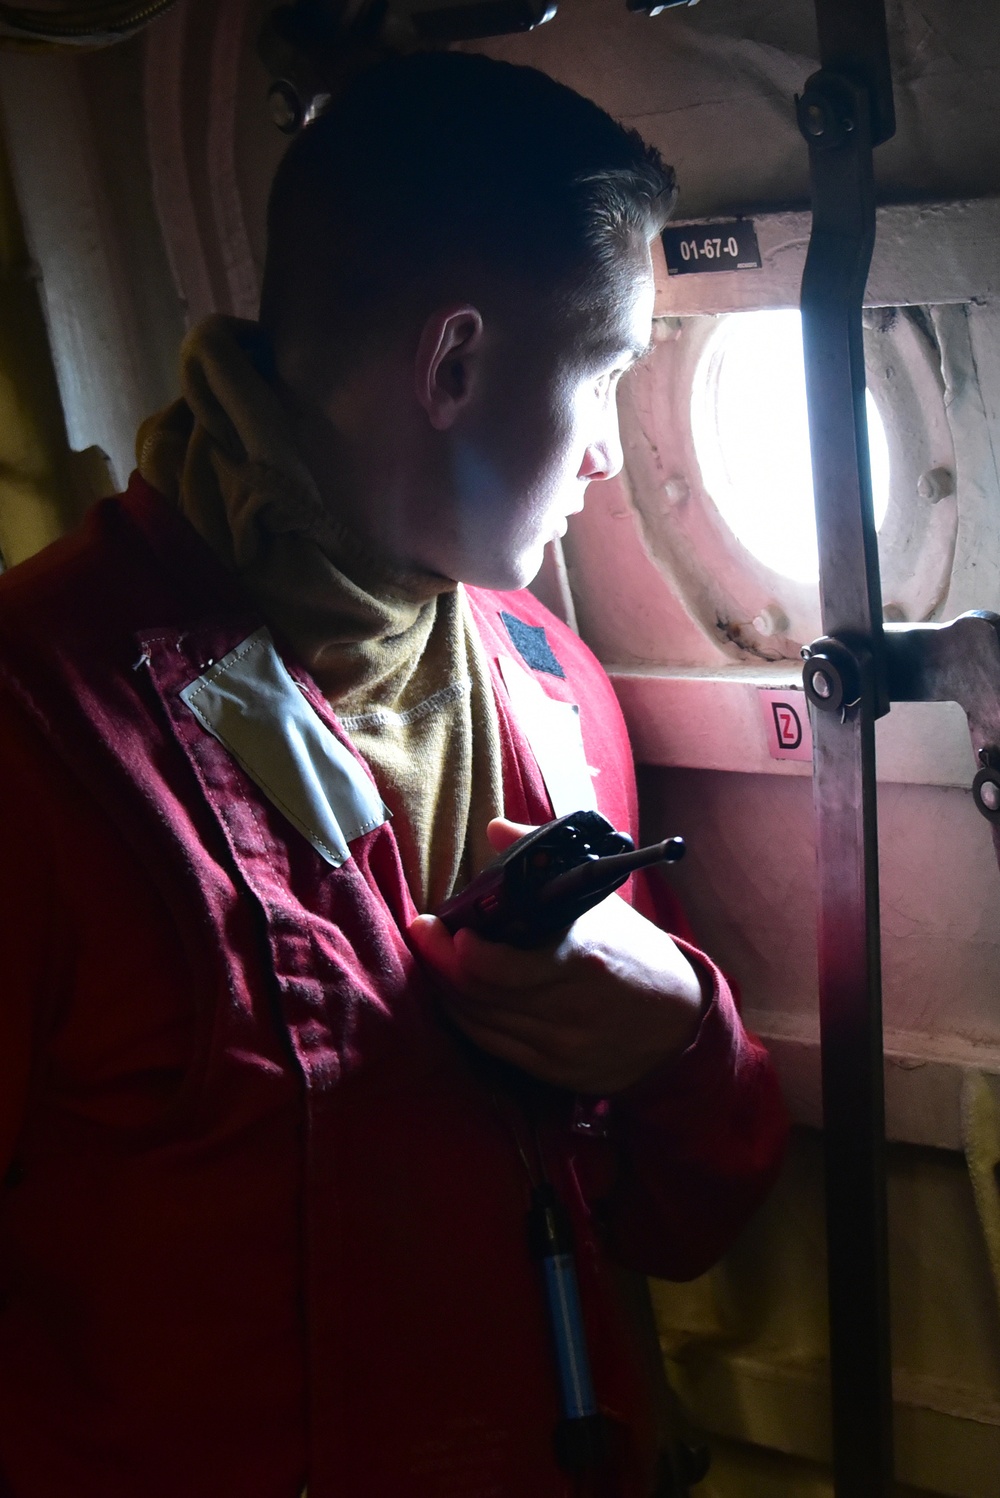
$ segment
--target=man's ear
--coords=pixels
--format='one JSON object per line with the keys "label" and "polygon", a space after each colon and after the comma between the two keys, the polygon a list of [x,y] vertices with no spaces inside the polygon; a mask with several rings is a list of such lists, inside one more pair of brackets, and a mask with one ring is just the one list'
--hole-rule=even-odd
{"label": "man's ear", "polygon": [[438,310],[428,317],[421,331],[415,362],[415,391],[418,402],[427,414],[433,428],[443,432],[450,427],[472,394],[483,336],[483,319],[478,310],[469,304]]}

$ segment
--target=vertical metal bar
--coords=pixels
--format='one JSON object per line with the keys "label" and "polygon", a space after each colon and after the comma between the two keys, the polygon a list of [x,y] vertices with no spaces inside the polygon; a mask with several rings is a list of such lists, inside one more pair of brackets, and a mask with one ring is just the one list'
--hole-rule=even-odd
{"label": "vertical metal bar", "polygon": [[820,563],[820,593],[824,634],[867,645],[880,668],[882,646],[880,581],[871,492],[866,410],[866,386],[861,310],[875,236],[875,200],[866,93],[835,75],[819,74],[812,79],[798,105],[810,148],[813,225],[801,291],[803,337]]}
{"label": "vertical metal bar", "polygon": [[836,1498],[884,1498],[892,1479],[892,1416],[885,1188],[885,1161],[874,721],[887,707],[880,588],[868,455],[861,307],[876,229],[871,132],[891,133],[891,89],[876,109],[872,90],[888,77],[882,0],[816,0],[824,69],[810,80],[799,104],[799,123],[810,147],[813,229],[802,285],[803,333],[820,560],[820,593],[825,641],[805,670],[813,712],[814,778],[819,886],[819,978],[825,1149],[834,1474]]}
{"label": "vertical metal bar", "polygon": [[815,789],[821,913],[819,923],[820,1008],[825,1150],[831,1381],[835,1491],[838,1498],[883,1498],[892,1475],[892,1421],[886,1225],[877,855],[874,827],[874,714],[869,706],[843,724],[827,713],[814,713]]}

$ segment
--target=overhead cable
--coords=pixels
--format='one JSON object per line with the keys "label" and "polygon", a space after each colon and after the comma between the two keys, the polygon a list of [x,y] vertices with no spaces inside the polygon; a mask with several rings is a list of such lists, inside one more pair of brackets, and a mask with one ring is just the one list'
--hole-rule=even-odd
{"label": "overhead cable", "polygon": [[67,43],[73,45],[105,45],[131,35],[172,8],[178,0],[145,0],[144,4],[133,0],[101,3],[71,7],[61,10],[0,4],[0,23],[7,35],[0,35],[0,45],[5,40],[47,43]]}

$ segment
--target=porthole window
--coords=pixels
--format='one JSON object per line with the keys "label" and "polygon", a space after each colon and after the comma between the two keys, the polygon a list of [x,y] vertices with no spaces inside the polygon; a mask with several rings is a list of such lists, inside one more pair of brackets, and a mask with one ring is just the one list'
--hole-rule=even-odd
{"label": "porthole window", "polygon": [[[783,309],[657,320],[654,352],[624,385],[620,402],[626,483],[647,552],[664,570],[669,585],[707,637],[733,660],[796,658],[801,645],[820,634],[817,555],[799,312]],[[948,591],[956,538],[955,455],[946,412],[940,357],[931,319],[922,308],[887,308],[865,314],[865,344],[873,492],[887,618],[914,621],[934,618]]]}
{"label": "porthole window", "polygon": [[[818,559],[800,314],[793,309],[754,312],[720,319],[697,362],[691,395],[691,427],[695,453],[705,488],[734,535],[758,561],[783,577],[806,583],[818,581]],[[884,425],[870,390],[867,405],[875,525],[881,530],[889,502],[889,455]]]}

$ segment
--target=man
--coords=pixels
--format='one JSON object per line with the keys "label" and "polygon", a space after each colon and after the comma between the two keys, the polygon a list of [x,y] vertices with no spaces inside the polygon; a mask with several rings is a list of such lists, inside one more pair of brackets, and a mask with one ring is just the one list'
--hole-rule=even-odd
{"label": "man", "polygon": [[[1,583],[4,987],[0,1011],[0,1479],[14,1498],[285,1498],[477,1498],[649,1493],[655,1459],[650,1411],[610,1264],[685,1278],[709,1267],[759,1200],[778,1164],[785,1122],[765,1054],[742,1031],[726,984],[708,960],[655,925],[649,887],[603,902],[548,948],[528,953],[448,931],[430,913],[525,826],[546,822],[581,764],[607,818],[635,832],[635,785],[611,686],[578,638],[521,589],[591,483],[620,468],[614,387],[648,343],[653,305],[649,245],[669,208],[673,181],[655,153],[592,105],[537,73],[463,55],[387,63],[358,79],[291,148],[273,190],[260,326],[210,319],[184,345],[181,401],[144,427],[130,491]],[[572,1346],[582,1404],[569,1409],[525,1217],[551,1191],[573,1220],[583,1320]]]}

